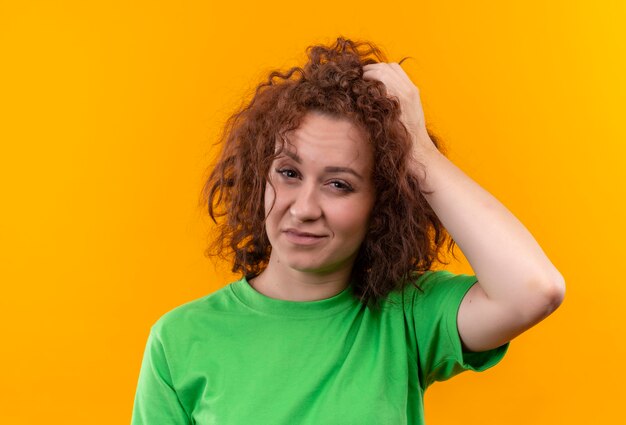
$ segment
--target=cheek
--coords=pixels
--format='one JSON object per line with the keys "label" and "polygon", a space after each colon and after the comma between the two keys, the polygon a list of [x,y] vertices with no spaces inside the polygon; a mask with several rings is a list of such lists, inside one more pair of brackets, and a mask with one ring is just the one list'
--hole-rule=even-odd
{"label": "cheek", "polygon": [[333,214],[336,228],[344,233],[351,239],[358,239],[362,240],[367,231],[368,222],[371,209],[368,202],[356,202],[335,209]]}

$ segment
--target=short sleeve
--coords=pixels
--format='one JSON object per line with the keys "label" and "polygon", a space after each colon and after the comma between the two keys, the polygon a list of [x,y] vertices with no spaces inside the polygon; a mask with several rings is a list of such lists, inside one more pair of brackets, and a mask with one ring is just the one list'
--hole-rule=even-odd
{"label": "short sleeve", "polygon": [[430,271],[421,276],[416,283],[422,289],[413,291],[412,314],[414,322],[420,382],[424,390],[435,381],[444,381],[466,370],[483,371],[497,364],[503,357],[508,349],[509,343],[488,351],[478,352],[464,352],[458,330],[457,321],[459,307],[466,293],[477,281],[476,276],[464,274],[455,275],[447,271]]}
{"label": "short sleeve", "polygon": [[151,330],[145,349],[138,380],[131,420],[131,425],[158,425],[162,424],[179,425],[186,425],[191,423],[187,414],[181,404],[172,383],[170,372],[162,342],[154,330]]}

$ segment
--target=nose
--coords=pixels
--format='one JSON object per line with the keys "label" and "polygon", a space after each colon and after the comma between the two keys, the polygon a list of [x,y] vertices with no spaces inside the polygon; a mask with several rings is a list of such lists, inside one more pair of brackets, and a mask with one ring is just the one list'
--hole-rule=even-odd
{"label": "nose", "polygon": [[289,212],[292,217],[299,222],[313,221],[319,219],[322,215],[322,209],[318,199],[318,195],[316,190],[315,183],[304,184],[299,187],[295,194],[289,209]]}

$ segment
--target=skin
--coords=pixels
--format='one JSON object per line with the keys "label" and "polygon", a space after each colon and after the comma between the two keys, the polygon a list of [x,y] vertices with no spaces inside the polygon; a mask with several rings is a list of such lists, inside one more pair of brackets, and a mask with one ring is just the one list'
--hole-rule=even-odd
{"label": "skin", "polygon": [[543,320],[561,304],[565,293],[565,285],[563,277],[550,261],[532,235],[514,215],[494,197],[472,180],[437,150],[427,132],[418,88],[414,85],[398,63],[378,63],[364,66],[363,78],[381,81],[386,87],[388,95],[398,98],[401,108],[401,119],[413,138],[413,150],[412,161],[424,163],[425,172],[420,176],[423,189],[433,191],[431,195],[425,194],[426,199],[468,260],[478,280],[465,296],[460,307],[457,319],[460,337],[465,351],[482,351],[498,347]]}
{"label": "skin", "polygon": [[[346,119],[340,119],[315,112],[309,112],[298,129],[291,134],[285,152],[273,162],[265,194],[266,230],[272,249],[267,268],[258,276],[250,281],[251,286],[261,293],[272,298],[295,301],[312,301],[332,297],[347,287],[351,270],[359,248],[365,237],[369,218],[374,204],[375,194],[372,178],[373,153],[364,136],[355,125]],[[317,235],[312,237],[305,234]]]}

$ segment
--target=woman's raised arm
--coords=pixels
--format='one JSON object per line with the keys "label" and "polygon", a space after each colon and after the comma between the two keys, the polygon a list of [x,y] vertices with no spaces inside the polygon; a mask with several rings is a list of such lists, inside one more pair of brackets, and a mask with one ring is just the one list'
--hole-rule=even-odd
{"label": "woman's raised arm", "polygon": [[469,290],[460,307],[458,317],[458,330],[466,351],[482,351],[498,347],[531,327],[546,317],[560,305],[564,296],[565,286],[563,277],[550,261],[528,230],[508,209],[437,150],[427,133],[418,89],[397,63],[378,63],[364,66],[364,78],[383,81],[389,95],[397,97],[400,102],[403,122],[412,135],[414,144],[414,159],[423,164],[425,173],[420,176],[423,191],[433,192],[424,196],[468,260],[479,282]]}

